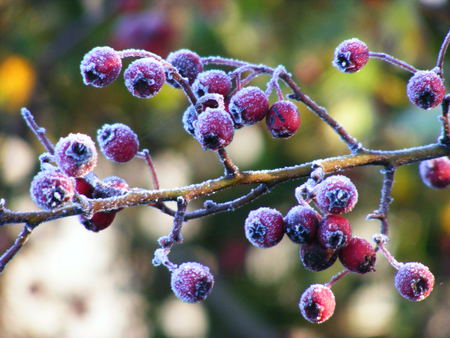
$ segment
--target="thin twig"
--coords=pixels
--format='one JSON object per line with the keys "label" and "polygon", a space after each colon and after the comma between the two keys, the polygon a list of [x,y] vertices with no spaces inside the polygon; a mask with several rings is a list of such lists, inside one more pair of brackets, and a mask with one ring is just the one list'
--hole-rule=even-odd
{"label": "thin twig", "polygon": [[284,100],[283,94],[279,84],[279,79],[281,74],[283,73],[287,73],[286,69],[282,65],[278,65],[275,69],[272,75],[272,76],[271,80],[267,83],[267,88],[265,92],[266,96],[269,97],[274,89],[275,89],[277,96],[280,101]]}
{"label": "thin twig", "polygon": [[224,148],[220,148],[217,152],[218,155],[220,160],[224,167],[225,176],[235,176],[239,173],[239,169],[232,161],[227,152]]}
{"label": "thin twig", "polygon": [[332,277],[329,282],[325,284],[325,286],[330,288],[338,281],[345,277],[350,271],[346,269],[341,271],[340,272],[333,276]]}
{"label": "thin twig", "polygon": [[439,141],[443,144],[447,146],[450,146],[450,123],[449,118],[450,98],[450,94],[447,94],[444,98],[442,104],[441,102],[442,108],[442,115],[440,118],[442,122],[442,133],[440,139],[439,137]]}
{"label": "thin twig", "polygon": [[38,139],[50,154],[53,155],[54,153],[54,146],[47,137],[46,134],[46,129],[42,127],[39,127],[35,121],[34,117],[30,111],[26,108],[24,106],[21,110],[21,114],[29,128],[31,129]]}
{"label": "thin twig", "polygon": [[378,59],[396,66],[412,73],[418,72],[417,71],[417,69],[403,60],[400,60],[386,53],[373,52],[369,52],[369,57],[372,58]]}
{"label": "thin twig", "polygon": [[31,234],[33,227],[31,227],[27,224],[25,224],[22,230],[19,234],[14,243],[10,248],[6,250],[0,258],[0,273],[3,272],[3,271],[6,266],[23,246]]}
{"label": "thin twig", "polygon": [[136,156],[145,160],[151,172],[153,187],[154,190],[158,190],[160,189],[159,182],[154,164],[151,157],[150,153],[148,149],[143,149],[142,151],[137,153]]}
{"label": "thin twig", "polygon": [[450,45],[450,30],[449,30],[441,45],[439,52],[437,57],[436,66],[438,69],[438,76],[439,74],[442,78],[443,76],[443,70],[444,58],[449,45]]}
{"label": "thin twig", "polygon": [[381,251],[388,261],[394,268],[398,270],[403,264],[403,263],[397,261],[394,257],[384,245],[385,244],[389,241],[389,238],[385,235],[381,234],[377,234],[372,237],[374,241],[377,245],[377,248]]}

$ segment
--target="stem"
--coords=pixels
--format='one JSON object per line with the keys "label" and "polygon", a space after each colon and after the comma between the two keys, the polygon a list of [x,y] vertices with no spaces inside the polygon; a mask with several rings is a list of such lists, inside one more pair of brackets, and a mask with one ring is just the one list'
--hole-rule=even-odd
{"label": "stem", "polygon": [[372,58],[379,59],[383,61],[391,64],[410,72],[414,74],[417,70],[416,68],[406,62],[402,60],[397,59],[390,55],[385,53],[371,52],[369,52],[369,57]]}
{"label": "stem", "polygon": [[232,161],[228,154],[224,148],[220,148],[217,152],[218,155],[220,160],[224,167],[225,176],[235,176],[239,174],[239,169]]}
{"label": "stem", "polygon": [[403,264],[403,263],[397,261],[394,257],[387,249],[384,245],[389,239],[387,236],[380,234],[373,236],[373,239],[377,245],[377,246],[381,251],[388,261],[396,270],[400,269]]}
{"label": "stem", "polygon": [[150,153],[148,149],[143,149],[142,152],[137,152],[136,156],[145,160],[151,172],[153,187],[154,190],[158,190],[160,189],[159,182],[154,164],[151,157]]}
{"label": "stem", "polygon": [[439,74],[442,78],[443,76],[443,69],[444,57],[450,43],[450,30],[449,30],[441,45],[437,59],[436,63],[436,67],[440,70],[438,70],[438,76]]}
{"label": "stem", "polygon": [[330,288],[338,281],[347,275],[350,271],[346,269],[344,270],[343,270],[332,277],[329,282],[325,284],[325,286]]}
{"label": "stem", "polygon": [[14,243],[0,258],[0,273],[3,272],[3,271],[6,266],[12,259],[15,255],[23,246],[27,240],[31,233],[33,228],[26,224],[23,228],[21,232],[19,234]]}
{"label": "stem", "polygon": [[34,117],[30,111],[26,108],[24,106],[21,110],[21,114],[29,128],[31,129],[38,139],[50,154],[53,155],[54,153],[54,146],[47,137],[46,134],[46,129],[42,127],[39,127],[35,121]]}
{"label": "stem", "polygon": [[265,93],[267,97],[269,97],[274,89],[275,89],[277,96],[280,101],[284,100],[283,94],[281,90],[280,86],[278,82],[281,74],[284,73],[288,74],[286,70],[283,66],[279,65],[279,66],[275,68],[274,72],[273,72],[271,80],[267,83],[267,88]]}
{"label": "stem", "polygon": [[447,146],[450,146],[450,125],[449,118],[450,98],[450,94],[447,94],[444,98],[443,102],[442,103],[442,115],[440,118],[442,122],[442,134],[439,140],[441,143]]}

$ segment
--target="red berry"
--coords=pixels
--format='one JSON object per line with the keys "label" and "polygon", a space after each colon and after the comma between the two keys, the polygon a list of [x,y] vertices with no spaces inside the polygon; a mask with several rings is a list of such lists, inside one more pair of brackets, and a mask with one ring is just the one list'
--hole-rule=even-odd
{"label": "red berry", "polygon": [[117,211],[113,210],[115,211],[98,212],[94,214],[92,218],[88,218],[82,215],[79,216],[79,220],[80,222],[86,229],[94,232],[98,232],[105,229],[111,225],[114,219],[117,212]]}
{"label": "red berry", "polygon": [[344,41],[336,47],[334,55],[333,65],[342,72],[347,73],[351,73],[358,72],[367,62],[369,58],[369,50],[366,44],[358,39],[352,38]]}
{"label": "red berry", "polygon": [[401,296],[411,301],[420,301],[426,298],[430,294],[433,289],[435,280],[434,276],[426,266],[417,262],[409,262],[402,265],[396,274],[395,279],[395,286]]}
{"label": "red berry", "polygon": [[193,84],[192,88],[196,96],[200,97],[208,93],[217,93],[226,96],[230,90],[232,86],[231,80],[227,73],[223,71],[219,70],[210,70],[198,74],[197,78]]}
{"label": "red berry", "polygon": [[266,115],[269,109],[269,102],[265,93],[260,88],[251,86],[249,87],[245,87],[241,89],[232,96],[230,101],[229,108],[232,117],[236,125],[252,125],[263,119]]}
{"label": "red berry", "polygon": [[251,211],[245,221],[245,235],[252,245],[262,248],[269,248],[279,243],[283,237],[284,233],[284,222],[282,214],[275,209],[264,207],[259,208],[259,209]]}
{"label": "red berry", "polygon": [[318,240],[321,245],[326,248],[338,249],[346,246],[351,238],[352,230],[351,226],[348,220],[342,216],[336,215],[329,215],[323,219],[319,226],[318,231]]}
{"label": "red berry", "polygon": [[428,186],[432,188],[444,188],[450,185],[450,161],[449,157],[441,157],[438,158],[422,161],[419,166],[420,175],[423,182]]}
{"label": "red berry", "polygon": [[429,109],[435,107],[441,103],[444,97],[445,93],[445,87],[442,79],[433,71],[417,71],[409,80],[407,86],[407,95],[410,101],[410,102],[423,109]]}
{"label": "red berry", "polygon": [[[167,58],[167,61],[175,67],[178,71],[181,76],[187,78],[190,85],[192,85],[199,73],[203,71],[203,67],[200,56],[194,52],[187,49],[180,49],[180,50],[170,53]],[[169,84],[175,88],[179,88],[179,85],[172,79],[168,78],[167,81]]]}
{"label": "red berry", "polygon": [[358,199],[358,193],[356,187],[348,177],[341,175],[333,175],[324,180],[316,187],[315,194],[316,203],[323,212],[337,214],[348,213],[353,209]]}
{"label": "red berry", "polygon": [[202,265],[196,262],[187,262],[182,264],[172,272],[171,279],[171,286],[174,293],[180,300],[189,303],[195,303],[205,300],[210,293],[214,284],[214,278],[208,267]]}
{"label": "red berry", "polygon": [[347,245],[340,250],[339,254],[339,258],[344,267],[353,272],[364,274],[375,270],[374,268],[376,260],[376,252],[373,246],[366,240],[362,238],[358,237],[354,237],[350,239]]}
{"label": "red berry", "polygon": [[328,268],[333,265],[336,260],[338,255],[338,251],[330,248],[326,248],[322,247],[319,243],[314,242],[301,245],[299,252],[300,258],[302,262],[306,269],[317,272],[324,270]]}
{"label": "red berry", "polygon": [[224,109],[214,109],[208,108],[206,111],[199,115],[195,124],[195,136],[205,150],[217,150],[220,148],[225,147],[232,141],[234,134],[234,129],[233,122],[229,114]]}
{"label": "red berry", "polygon": [[78,193],[85,196],[89,198],[92,198],[92,193],[93,195],[94,188],[86,179],[81,177],[77,177],[76,179],[75,177],[75,188]]}
{"label": "red berry", "polygon": [[333,315],[335,308],[336,304],[334,295],[331,289],[325,285],[319,284],[314,284],[307,288],[301,296],[299,304],[300,311],[305,319],[313,323],[322,323],[329,319]]}
{"label": "red berry", "polygon": [[166,79],[164,68],[161,63],[152,58],[142,58],[132,62],[125,71],[124,74],[125,84],[129,92],[134,96],[140,98],[150,98],[157,94],[162,87]]}
{"label": "red berry", "polygon": [[119,76],[122,66],[121,58],[115,50],[109,47],[97,47],[86,53],[80,65],[80,69],[84,84],[96,87],[103,87],[113,82]]}
{"label": "red berry", "polygon": [[116,123],[112,124],[105,124],[97,133],[97,138],[102,152],[109,160],[117,162],[126,162],[134,158],[139,148],[139,143],[137,135],[128,126],[121,123]]}
{"label": "red berry", "polygon": [[273,104],[270,108],[266,116],[266,124],[268,129],[271,133],[274,138],[288,138],[294,135],[300,125],[300,116],[297,109],[296,105],[289,101],[278,101]]}
{"label": "red berry", "polygon": [[294,242],[300,244],[310,242],[314,239],[320,220],[320,215],[316,211],[311,208],[298,205],[291,208],[287,214],[284,218],[285,226],[285,231],[289,238]]}
{"label": "red berry", "polygon": [[55,146],[55,159],[59,167],[67,176],[80,177],[84,176],[93,170],[97,163],[97,151],[94,143],[91,138],[87,135],[79,133],[75,134],[70,134],[66,137],[60,139]]}

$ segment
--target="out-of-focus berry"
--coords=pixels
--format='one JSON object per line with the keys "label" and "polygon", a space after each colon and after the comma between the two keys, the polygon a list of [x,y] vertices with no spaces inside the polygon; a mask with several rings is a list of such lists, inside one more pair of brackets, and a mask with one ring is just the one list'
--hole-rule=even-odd
{"label": "out-of-focus berry", "polygon": [[449,157],[441,157],[438,158],[422,161],[419,166],[419,170],[422,181],[428,186],[436,189],[445,188],[450,185],[450,161]]}

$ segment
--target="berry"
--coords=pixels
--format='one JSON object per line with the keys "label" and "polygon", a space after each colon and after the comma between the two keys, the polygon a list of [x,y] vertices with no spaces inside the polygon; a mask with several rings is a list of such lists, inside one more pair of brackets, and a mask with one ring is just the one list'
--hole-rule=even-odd
{"label": "berry", "polygon": [[302,262],[306,269],[316,272],[324,270],[333,265],[337,258],[338,254],[336,250],[329,248],[325,248],[315,242],[303,244],[300,248],[299,253]]}
{"label": "berry", "polygon": [[236,125],[252,125],[263,119],[266,115],[269,109],[269,102],[265,93],[260,88],[249,86],[241,89],[231,97],[229,108],[232,117]]}
{"label": "berry", "polygon": [[430,294],[433,289],[435,279],[434,276],[426,266],[417,262],[409,262],[403,264],[395,275],[395,286],[401,296],[411,301],[420,301],[426,298]]}
{"label": "berry", "polygon": [[319,226],[318,231],[318,240],[321,245],[326,248],[338,249],[346,246],[351,238],[352,229],[350,224],[348,220],[342,216],[334,215],[329,215],[323,219]]}
{"label": "berry", "polygon": [[219,70],[210,70],[198,74],[197,78],[193,84],[192,88],[196,96],[200,97],[208,93],[217,93],[226,96],[230,90],[232,86],[231,80],[227,73],[223,71]]}
{"label": "berry", "polygon": [[330,176],[319,184],[317,186],[315,190],[315,197],[317,205],[323,212],[337,214],[347,213],[351,211],[357,202],[358,198],[358,193],[356,188],[348,177],[341,175]]}
{"label": "berry", "polygon": [[445,87],[442,79],[433,71],[417,71],[409,80],[407,86],[407,95],[410,101],[410,102],[423,109],[429,109],[435,107],[441,103],[444,97],[445,93]]}
{"label": "berry", "polygon": [[79,133],[75,134],[71,133],[66,137],[60,139],[55,146],[55,159],[59,167],[67,176],[80,177],[84,176],[93,170],[97,163],[97,151],[94,143],[91,138],[87,135]]}
{"label": "berry", "polygon": [[80,65],[80,69],[84,84],[96,87],[103,87],[111,83],[116,80],[120,73],[122,68],[122,63],[119,54],[113,49],[109,47],[97,47],[86,53]]}
{"label": "berry", "polygon": [[307,289],[303,293],[300,298],[299,307],[303,317],[307,320],[313,323],[322,323],[330,318],[333,314],[336,306],[335,297],[331,289],[325,285],[319,284],[313,284]]}
{"label": "berry", "polygon": [[450,185],[450,161],[449,157],[442,157],[438,158],[422,161],[419,166],[419,170],[422,181],[429,187],[438,189],[440,188],[444,188]]}
{"label": "berry", "polygon": [[369,58],[369,50],[366,44],[358,39],[352,38],[344,41],[336,47],[334,55],[333,65],[342,72],[347,73],[351,73],[358,72],[367,62]]}
{"label": "berry", "polygon": [[[187,78],[190,85],[192,85],[199,73],[203,71],[203,67],[200,56],[194,52],[187,49],[180,49],[180,50],[170,53],[167,58],[167,61],[175,67],[178,71],[181,76]],[[168,77],[167,82],[175,88],[179,88],[179,85],[172,79]]]}
{"label": "berry", "polygon": [[78,193],[85,196],[89,198],[92,198],[92,193],[93,195],[94,188],[86,179],[81,177],[77,177],[76,179],[75,177],[75,188]]}
{"label": "berry", "polygon": [[287,214],[284,218],[285,226],[285,231],[289,238],[294,242],[300,244],[310,242],[314,239],[320,220],[320,215],[316,211],[311,208],[298,205],[291,208]]}
{"label": "berry", "polygon": [[41,171],[37,174],[36,174],[31,183],[30,194],[34,202],[41,208],[49,210],[59,207],[73,198],[75,189],[74,184],[71,178],[65,175],[60,171],[56,169],[48,169]]}
{"label": "berry", "polygon": [[187,108],[183,114],[182,120],[183,126],[186,132],[195,137],[195,128],[194,124],[197,120],[198,119],[198,115],[196,109],[192,105]]}
{"label": "berry", "polygon": [[269,248],[279,243],[283,237],[284,233],[284,222],[282,214],[275,209],[264,207],[259,208],[259,209],[251,211],[245,221],[245,235],[252,245],[262,248]]}
{"label": "berry", "polygon": [[82,215],[79,216],[79,220],[80,222],[86,229],[94,232],[98,232],[105,229],[111,225],[114,219],[117,212],[118,211],[107,211],[105,212],[100,212],[94,213],[94,215],[90,219]]}
{"label": "berry", "polygon": [[266,116],[266,124],[268,129],[271,133],[274,138],[288,138],[294,135],[300,125],[300,116],[297,109],[296,105],[289,101],[278,101],[273,104],[270,108]]}
{"label": "berry", "polygon": [[366,240],[362,238],[358,237],[354,237],[349,240],[347,245],[340,250],[339,254],[339,258],[344,267],[353,272],[364,274],[375,270],[374,268],[376,260],[376,252],[372,245]]}
{"label": "berry", "polygon": [[105,124],[97,133],[97,138],[102,152],[109,160],[117,162],[126,162],[134,158],[139,148],[139,143],[137,135],[128,126],[121,123],[116,123],[112,124]]}
{"label": "berry", "polygon": [[152,58],[142,58],[132,62],[125,71],[124,74],[125,84],[129,92],[134,96],[140,98],[150,98],[157,94],[162,87],[166,79],[165,72],[163,67],[160,62],[157,61]]}
{"label": "berry", "polygon": [[224,109],[214,109],[208,108],[206,111],[199,115],[195,124],[195,136],[205,150],[217,150],[220,148],[225,147],[232,141],[234,134],[234,129],[233,122],[229,114]]}
{"label": "berry", "polygon": [[174,293],[180,300],[189,303],[195,303],[205,300],[210,293],[214,284],[214,278],[208,267],[202,265],[196,262],[187,262],[182,264],[172,272],[171,279],[171,286]]}

